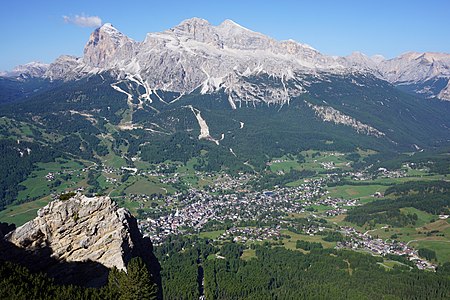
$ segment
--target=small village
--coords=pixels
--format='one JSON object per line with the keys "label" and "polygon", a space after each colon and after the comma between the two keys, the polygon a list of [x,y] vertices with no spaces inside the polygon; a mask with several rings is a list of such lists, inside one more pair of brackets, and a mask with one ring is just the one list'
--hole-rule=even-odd
{"label": "small village", "polygon": [[435,271],[436,265],[419,257],[416,250],[408,246],[408,244],[403,242],[383,240],[382,239],[374,238],[366,232],[364,233],[359,232],[352,227],[345,226],[340,228],[340,231],[349,239],[343,242],[338,242],[336,249],[345,248],[355,250],[365,250],[375,255],[385,256],[389,254],[392,254],[400,256],[404,256],[410,261],[414,262],[418,269],[425,269]]}
{"label": "small village", "polygon": [[[143,231],[157,244],[163,241],[167,236],[188,233],[195,233],[212,224],[223,224],[227,223],[243,225],[256,222],[267,225],[279,224],[285,215],[303,213],[307,207],[313,204],[315,199],[322,197],[326,194],[324,187],[325,181],[322,179],[312,180],[297,187],[289,187],[277,188],[271,191],[239,193],[226,193],[219,195],[213,195],[204,191],[192,189],[186,194],[177,194],[165,198],[165,208],[172,207],[172,209],[163,210],[156,207],[159,217],[148,217],[140,221],[140,225]],[[220,179],[212,189],[212,191],[220,190],[224,191],[228,190],[230,181]]]}
{"label": "small village", "polygon": [[280,231],[281,227],[277,225],[276,227],[254,228],[250,227],[246,227],[240,228],[234,227],[227,230],[221,235],[216,239],[220,241],[231,240],[234,242],[246,243],[249,242],[261,242],[265,240],[275,240],[281,237]]}

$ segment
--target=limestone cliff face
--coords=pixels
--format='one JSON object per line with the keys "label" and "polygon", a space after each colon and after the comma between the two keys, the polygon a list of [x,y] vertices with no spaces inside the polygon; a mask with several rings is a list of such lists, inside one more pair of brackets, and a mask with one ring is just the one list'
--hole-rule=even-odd
{"label": "limestone cliff face", "polygon": [[110,67],[116,63],[129,63],[137,44],[137,43],[120,32],[109,23],[107,23],[93,32],[84,50],[83,61],[90,66],[103,68]]}
{"label": "limestone cliff face", "polygon": [[125,208],[120,208],[108,197],[95,197],[91,198],[81,195],[77,195],[68,200],[58,200],[50,203],[38,211],[38,217],[6,235],[5,239],[18,247],[31,252],[43,249],[48,249],[55,260],[69,262],[96,262],[108,268],[115,267],[124,270],[129,259],[135,256],[145,256],[152,255],[152,247],[149,240],[145,242],[138,229],[136,219]]}

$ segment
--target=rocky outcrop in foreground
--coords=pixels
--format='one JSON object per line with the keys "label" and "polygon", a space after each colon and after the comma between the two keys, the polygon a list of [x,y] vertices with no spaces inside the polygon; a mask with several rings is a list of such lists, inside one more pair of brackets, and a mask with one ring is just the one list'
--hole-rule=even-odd
{"label": "rocky outcrop in foreground", "polygon": [[[67,200],[60,200],[54,201],[38,211],[38,216],[33,220],[8,233],[4,238],[2,246],[12,248],[8,251],[0,251],[11,260],[24,263],[36,270],[46,272],[56,279],[66,278],[62,281],[90,286],[98,286],[105,283],[110,269],[114,267],[126,271],[126,265],[131,258],[138,256],[142,258],[157,282],[159,277],[159,265],[152,251],[152,244],[148,238],[143,238],[138,228],[136,220],[127,209],[117,207],[116,203],[108,197],[95,197],[91,198],[78,194]],[[84,265],[89,273],[98,272],[91,278],[84,278],[83,274],[86,270],[81,270]],[[29,259],[28,263],[19,257],[25,254]]]}

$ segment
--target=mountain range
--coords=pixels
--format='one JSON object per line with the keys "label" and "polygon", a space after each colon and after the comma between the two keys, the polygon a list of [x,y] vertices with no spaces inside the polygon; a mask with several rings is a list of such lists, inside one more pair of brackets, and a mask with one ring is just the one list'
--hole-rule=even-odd
{"label": "mountain range", "polygon": [[[289,98],[305,91],[307,84],[301,80],[304,75],[361,73],[370,74],[394,84],[412,88],[413,92],[444,100],[450,100],[450,54],[409,52],[395,58],[386,60],[381,56],[370,57],[358,52],[344,57],[328,56],[307,45],[290,40],[278,41],[262,34],[249,30],[230,20],[226,20],[218,26],[211,25],[208,21],[196,17],[184,21],[177,26],[163,32],[148,34],[143,42],[137,42],[123,34],[108,22],[92,33],[85,47],[83,57],[61,56],[51,64],[32,63],[16,67],[8,76],[29,75],[27,76],[67,80],[107,71],[114,71],[118,76],[134,78],[148,90],[162,90],[181,93],[189,93],[200,87],[203,93],[224,89],[229,96],[231,107],[242,101],[258,101],[283,104],[289,102]],[[279,79],[283,84],[282,88],[268,88],[252,86],[244,77],[265,74]],[[286,82],[295,82],[289,88],[284,86]],[[242,99],[241,94],[247,94],[247,98]]]}

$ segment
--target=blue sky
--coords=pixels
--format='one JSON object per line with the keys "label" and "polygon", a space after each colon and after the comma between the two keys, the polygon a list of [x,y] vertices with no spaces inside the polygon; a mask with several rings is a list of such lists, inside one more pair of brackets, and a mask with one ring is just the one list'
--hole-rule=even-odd
{"label": "blue sky", "polygon": [[64,0],[3,0],[0,12],[1,39],[0,52],[0,70],[10,70],[16,65],[32,61],[51,62],[60,55],[65,54],[81,56],[85,44],[95,27],[83,27],[79,25],[94,26],[100,22],[110,22],[122,32],[136,40],[142,41],[147,32],[163,31],[176,25],[183,20],[194,16],[206,19],[215,26],[226,19],[231,19],[248,28],[268,35],[279,40],[291,38],[299,42],[309,44],[321,52],[330,55],[347,55],[357,50],[368,55],[381,54],[389,59],[407,51],[429,51],[450,53],[450,0],[392,0],[388,1],[384,0],[312,0],[308,1],[296,0],[282,0],[274,1],[266,0],[188,1],[158,1],[148,0],[144,1]]}

